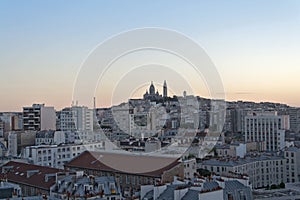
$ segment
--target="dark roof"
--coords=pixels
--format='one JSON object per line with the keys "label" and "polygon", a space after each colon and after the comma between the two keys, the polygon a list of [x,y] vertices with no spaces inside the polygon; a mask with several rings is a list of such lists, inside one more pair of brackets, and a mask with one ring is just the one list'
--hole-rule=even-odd
{"label": "dark roof", "polygon": [[211,182],[205,182],[203,185],[203,190],[207,190],[210,191],[219,187],[219,184],[217,182],[213,181]]}
{"label": "dark roof", "polygon": [[231,180],[229,181],[225,181],[225,190],[228,191],[232,192],[238,190],[236,189],[240,189],[249,188],[238,181],[236,180]]}
{"label": "dark roof", "polygon": [[199,198],[199,191],[195,190],[189,189],[187,193],[182,197],[182,200],[198,200]]}
{"label": "dark roof", "polygon": [[173,200],[174,198],[174,191],[176,187],[175,185],[168,185],[167,187],[160,195],[157,199],[158,200]]}
{"label": "dark roof", "polygon": [[1,167],[1,172],[0,177],[1,179],[6,178],[11,182],[30,186],[42,189],[49,190],[51,186],[55,184],[55,178],[54,174],[58,172],[63,171],[62,170],[54,168],[23,163],[11,161]]}
{"label": "dark roof", "polygon": [[44,131],[40,131],[36,133],[36,138],[54,138],[55,131],[51,130],[42,130]]}
{"label": "dark roof", "polygon": [[86,151],[81,154],[73,159],[69,162],[65,164],[66,167],[70,167],[84,169],[92,169],[98,171],[103,171],[123,173],[155,177],[161,177],[164,172],[171,169],[180,164],[179,159],[175,158],[160,157],[150,156],[144,156],[132,154],[117,153],[99,152],[94,152]]}
{"label": "dark roof", "polygon": [[1,142],[0,143],[0,147],[3,151],[7,151],[7,149],[5,145]]}

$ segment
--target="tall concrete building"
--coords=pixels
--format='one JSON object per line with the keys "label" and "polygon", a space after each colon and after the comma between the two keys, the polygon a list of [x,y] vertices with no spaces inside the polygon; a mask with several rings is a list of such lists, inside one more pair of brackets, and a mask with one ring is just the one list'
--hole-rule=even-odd
{"label": "tall concrete building", "polygon": [[93,115],[94,117],[93,109],[89,109],[88,107],[82,106],[73,106],[69,108],[65,108],[57,113],[57,130],[66,131],[76,131],[74,130],[83,131],[93,131]]}
{"label": "tall concrete building", "polygon": [[30,107],[23,107],[23,126],[24,130],[34,130],[38,131],[43,130],[55,130],[56,128],[56,118],[55,111],[54,107],[47,107],[43,105],[45,104],[34,104]]}
{"label": "tall concrete building", "polygon": [[288,113],[290,117],[290,129],[295,132],[297,133],[300,132],[300,108],[289,108],[288,111]]}
{"label": "tall concrete building", "polygon": [[167,84],[165,79],[163,86],[163,97],[167,97]]}
{"label": "tall concrete building", "polygon": [[266,151],[277,151],[282,150],[285,146],[285,130],[289,129],[289,115],[277,115],[277,112],[254,112],[246,116],[245,117],[245,126],[244,130],[245,136],[245,142],[266,142]]}

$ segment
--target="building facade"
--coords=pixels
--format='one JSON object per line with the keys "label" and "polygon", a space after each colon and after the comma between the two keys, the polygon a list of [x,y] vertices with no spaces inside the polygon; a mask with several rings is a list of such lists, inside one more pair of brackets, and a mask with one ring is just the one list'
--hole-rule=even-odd
{"label": "building facade", "polygon": [[245,127],[244,131],[245,137],[245,142],[266,142],[266,151],[277,151],[282,150],[285,146],[285,130],[289,130],[289,116],[285,115],[280,115],[282,116],[277,115],[277,112],[271,112],[269,113],[265,112],[260,113],[253,113],[245,117]]}
{"label": "building facade", "polygon": [[88,107],[82,106],[73,106],[71,107],[62,109],[62,110],[56,113],[57,117],[57,130],[66,131],[77,131],[75,130],[82,131],[93,131],[93,119],[94,113],[93,109],[89,109]]}
{"label": "building facade", "polygon": [[72,171],[84,171],[87,175],[102,176],[114,176],[120,184],[121,189],[125,194],[127,190],[129,197],[136,191],[140,191],[140,185],[172,182],[175,176],[182,178],[184,177],[184,168],[182,163],[178,159],[163,157],[145,156],[141,156],[129,154],[125,154],[101,152],[91,152],[85,151],[80,155],[73,159],[69,162],[65,164],[65,169]]}
{"label": "building facade", "polygon": [[23,126],[24,130],[33,130],[37,131],[44,130],[56,130],[56,116],[54,107],[47,107],[43,104],[34,104],[30,107],[23,107]]}
{"label": "building facade", "polygon": [[283,156],[261,155],[262,156],[251,157],[247,157],[243,159],[232,158],[230,159],[214,159],[202,161],[202,162],[197,164],[199,168],[206,169],[218,175],[231,176],[239,176],[246,175],[249,177],[249,181],[253,188],[260,188],[270,186],[274,184],[278,185],[283,182],[286,182],[286,160]]}
{"label": "building facade", "polygon": [[8,135],[8,155],[11,156],[20,156],[26,146],[34,145],[35,143],[36,132],[34,131],[10,131]]}
{"label": "building facade", "polygon": [[63,168],[64,164],[66,163],[83,152],[87,150],[94,151],[101,150],[105,148],[105,143],[102,143],[98,142],[100,143],[78,144],[55,145],[48,145],[30,146],[26,147],[25,150],[24,158],[27,158],[30,163],[37,165],[53,167],[58,168]]}
{"label": "building facade", "polygon": [[40,166],[18,162],[10,161],[1,167],[1,171],[0,176],[1,179],[5,179],[10,182],[16,184],[20,186],[22,192],[22,196],[26,197],[27,196],[37,196],[37,195],[41,196],[43,195],[48,196],[50,193],[50,187],[55,184],[56,173],[60,172],[61,170],[54,168]]}
{"label": "building facade", "polygon": [[299,182],[300,180],[300,149],[296,147],[290,147],[286,149],[284,153],[284,157],[286,158],[286,182]]}

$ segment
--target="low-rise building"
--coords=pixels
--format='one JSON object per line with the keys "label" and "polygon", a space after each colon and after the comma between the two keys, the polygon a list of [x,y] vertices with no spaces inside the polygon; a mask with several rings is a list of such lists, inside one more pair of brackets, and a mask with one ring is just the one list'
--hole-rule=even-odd
{"label": "low-rise building", "polygon": [[19,185],[15,184],[5,181],[1,181],[0,184],[0,199],[8,199],[17,197],[21,197],[22,195],[21,189]]}
{"label": "low-rise building", "polygon": [[196,159],[194,158],[189,158],[191,159],[187,159],[182,161],[184,165],[184,178],[187,179],[192,180],[190,179],[194,178],[194,175],[197,171],[197,166]]}
{"label": "low-rise building", "polygon": [[299,182],[300,180],[300,149],[296,147],[290,147],[286,149],[285,148],[284,156],[286,159],[286,178],[285,182]]}
{"label": "low-rise building", "polygon": [[117,182],[114,177],[107,177],[87,176],[80,172],[71,173],[67,172],[67,173],[61,172],[63,173],[57,173],[56,177],[56,183],[51,187],[50,198],[63,199],[95,199],[120,200],[122,196],[121,197],[121,192]]}
{"label": "low-rise building", "polygon": [[223,200],[253,200],[252,192],[250,187],[244,185],[236,180],[227,180],[227,181],[220,179],[211,180],[205,179],[199,179],[197,178],[187,182],[174,181],[172,184],[152,185],[145,185],[141,186],[141,193],[140,199],[145,200],[163,200],[167,199],[182,200],[210,200],[214,199]]}
{"label": "low-rise building", "polygon": [[174,176],[184,177],[184,170],[182,162],[175,158],[162,157],[148,156],[144,156],[131,154],[119,153],[97,152],[93,152],[85,151],[80,155],[73,159],[69,162],[64,165],[66,170],[84,171],[87,175],[102,176],[114,176],[120,184],[121,189],[124,193],[128,192],[127,195],[130,196],[135,192],[133,191],[139,191],[141,185],[148,184],[163,183],[172,182]]}
{"label": "low-rise building", "polygon": [[243,158],[231,158],[215,159],[205,160],[199,163],[198,164],[198,168],[206,169],[216,174],[221,175],[227,176],[240,175],[247,175],[252,186],[252,188],[257,188],[266,187],[275,184],[277,185],[281,183],[286,181],[286,160],[283,156],[269,155],[261,155],[257,156],[250,156]]}
{"label": "low-rise building", "polygon": [[30,163],[43,166],[48,166],[58,168],[63,168],[64,164],[71,160],[73,158],[79,155],[83,152],[87,150],[93,151],[97,151],[105,148],[105,143],[103,142],[99,142],[97,143],[77,144],[73,144],[51,145],[47,145],[29,146],[25,148],[24,156]]}
{"label": "low-rise building", "polygon": [[0,178],[9,182],[19,185],[24,196],[49,195],[50,191],[50,187],[55,184],[56,173],[62,171],[55,168],[46,167],[18,162],[10,161],[1,167]]}
{"label": "low-rise building", "polygon": [[243,158],[246,154],[246,144],[240,143],[235,143],[231,144],[217,145],[215,147],[217,156],[222,157],[239,157]]}

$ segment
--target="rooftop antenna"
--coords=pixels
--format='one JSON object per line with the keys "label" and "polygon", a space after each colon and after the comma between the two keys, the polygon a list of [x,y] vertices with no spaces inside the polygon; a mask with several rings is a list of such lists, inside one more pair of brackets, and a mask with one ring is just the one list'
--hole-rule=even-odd
{"label": "rooftop antenna", "polygon": [[96,97],[93,98],[94,104],[94,109],[96,109]]}

